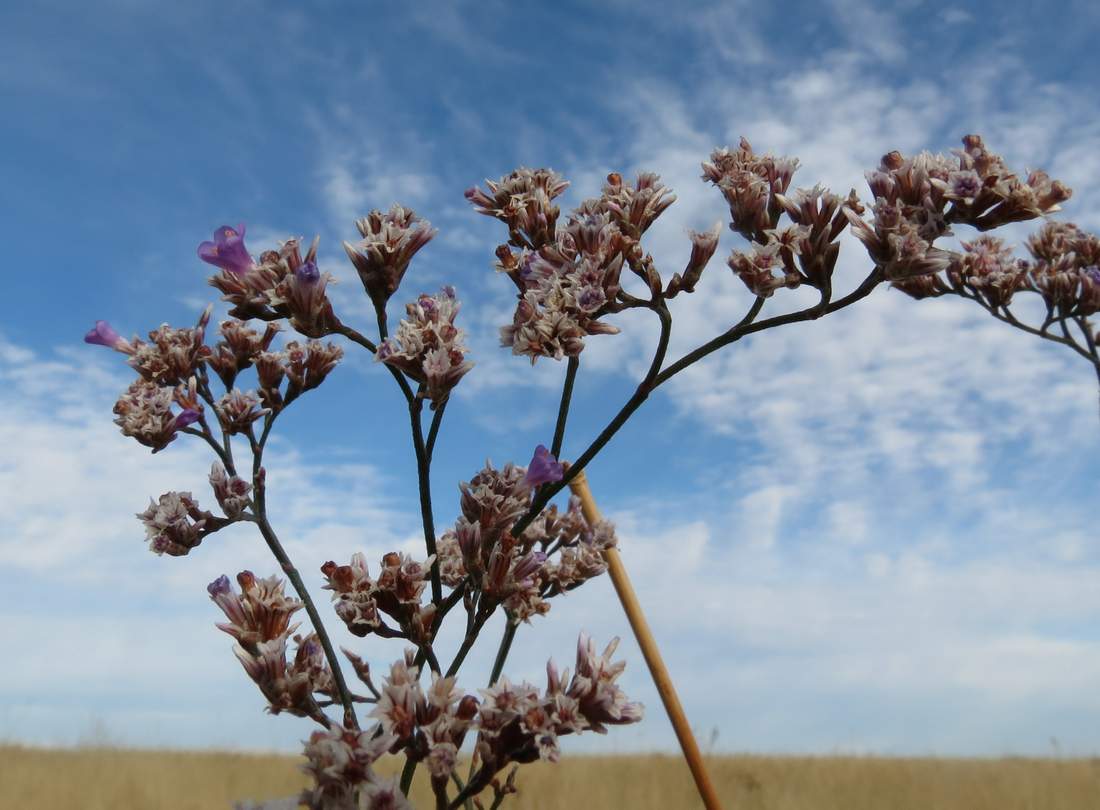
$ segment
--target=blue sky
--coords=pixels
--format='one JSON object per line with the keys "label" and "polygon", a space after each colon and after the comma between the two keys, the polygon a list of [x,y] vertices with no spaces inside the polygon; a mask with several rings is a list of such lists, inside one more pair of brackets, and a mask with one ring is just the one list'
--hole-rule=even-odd
{"label": "blue sky", "polygon": [[[401,201],[432,221],[440,234],[416,259],[392,306],[449,282],[458,288],[476,369],[460,384],[440,438],[433,485],[438,526],[457,514],[457,486],[489,459],[523,461],[550,435],[563,366],[513,357],[496,346],[496,329],[509,319],[512,285],[489,268],[504,229],[466,205],[463,189],[521,165],[554,167],[572,181],[563,209],[597,193],[607,172],[658,171],[680,198],[650,232],[648,245],[667,279],[688,256],[686,232],[727,218],[721,195],[698,179],[700,160],[745,134],[757,148],[802,159],[794,185],[866,190],[862,175],[889,149],[946,151],[976,131],[1015,168],[1044,167],[1076,190],[1060,217],[1100,229],[1100,114],[1095,110],[1098,16],[1085,4],[946,4],[837,1],[772,8],[767,4],[502,3],[366,4],[44,3],[8,11],[0,35],[3,183],[0,198],[9,244],[8,311],[0,331],[0,589],[11,657],[0,676],[0,738],[66,744],[97,734],[132,744],[294,749],[309,724],[268,715],[232,655],[202,586],[225,570],[274,571],[258,538],[243,529],[216,535],[186,559],[154,558],[133,513],[165,489],[205,491],[206,453],[180,440],[157,458],[117,434],[109,409],[129,378],[118,359],[78,342],[93,320],[107,318],[126,335],[191,322],[214,295],[194,249],[218,224],[246,221],[254,254],[290,235],[321,236],[322,267],[342,279],[334,295],[340,317],[366,329],[369,309],[340,247],[357,215]],[[882,288],[851,311],[751,338],[665,385],[589,470],[595,494],[619,526],[625,555],[698,733],[721,750],[989,754],[1100,750],[1100,556],[1095,545],[1098,434],[1095,381],[1087,365],[951,301],[915,302]],[[305,572],[326,559],[416,546],[418,519],[403,404],[388,375],[358,354],[280,422],[270,466],[276,522]],[[588,340],[564,456],[577,454],[623,401],[642,372],[656,331],[644,318],[622,318],[623,335]],[[536,679],[547,656],[568,662],[577,631],[630,636],[609,584],[601,579],[575,593],[518,636],[511,675]],[[751,299],[722,262],[739,240],[728,229],[696,295],[676,299],[673,358],[737,321]],[[624,641],[627,690],[648,704],[647,722],[565,750],[671,749],[675,744],[634,644]],[[867,270],[862,250],[847,243],[838,270],[839,287],[853,287]],[[500,629],[490,628],[462,685],[480,687]],[[396,642],[352,642],[377,668],[401,654]],[[797,292],[768,304],[776,312],[805,302]]]}

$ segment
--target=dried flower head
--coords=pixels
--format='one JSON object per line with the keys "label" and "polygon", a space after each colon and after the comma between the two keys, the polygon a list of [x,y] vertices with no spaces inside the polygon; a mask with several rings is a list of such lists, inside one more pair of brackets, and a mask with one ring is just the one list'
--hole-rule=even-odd
{"label": "dried flower head", "polygon": [[1100,311],[1100,238],[1084,231],[1071,223],[1048,222],[1029,239],[1028,246],[1034,260],[1028,267],[1031,282],[1050,307],[1064,317],[1087,317]]}
{"label": "dried flower head", "polygon": [[518,258],[506,248],[498,251],[499,268],[510,276],[518,289],[518,301],[512,324],[501,328],[501,345],[512,348],[513,354],[530,356],[533,364],[539,357],[561,358],[578,355],[583,349],[585,335],[618,333],[618,328],[597,319],[606,311],[613,311],[627,244],[609,213],[581,208],[571,216],[566,226],[559,231],[555,241],[544,245],[537,251],[524,251]]}
{"label": "dried flower head", "polygon": [[377,590],[374,580],[370,577],[365,555],[357,551],[351,556],[350,565],[338,565],[333,561],[329,561],[322,565],[321,570],[327,581],[325,588],[333,591],[334,609],[337,615],[354,635],[363,637],[383,625],[374,596]]}
{"label": "dried flower head", "polygon": [[936,178],[933,182],[954,205],[948,216],[952,222],[965,222],[984,232],[1008,223],[1034,219],[1060,210],[1060,204],[1071,197],[1073,191],[1059,181],[1053,180],[1043,171],[1031,171],[1023,180],[1007,168],[1002,158],[987,149],[981,137],[977,135],[968,135],[963,138],[963,149],[954,151],[958,161],[957,169],[950,172],[946,178]]}
{"label": "dried flower head", "polygon": [[[381,782],[372,769],[373,763],[390,750],[395,741],[393,737],[375,728],[362,731],[345,727],[337,723],[331,723],[326,729],[313,731],[303,750],[307,761],[302,770],[313,777],[314,785],[303,792],[300,802],[313,810],[359,810],[364,807],[370,809],[375,808],[374,799],[396,786],[389,782]],[[391,807],[405,809],[411,805],[391,802]],[[372,785],[380,789],[373,794],[365,793]],[[399,801],[391,794],[388,800],[403,802],[403,796]],[[361,795],[367,800],[367,804],[360,804]]]}
{"label": "dried flower head", "polygon": [[131,345],[129,365],[145,379],[160,385],[176,385],[193,376],[210,351],[204,344],[204,336],[212,308],[208,307],[200,317],[196,326],[192,328],[173,328],[165,323],[149,333],[149,343],[135,339]]}
{"label": "dried flower head", "polygon": [[767,298],[771,296],[775,290],[783,287],[796,288],[805,280],[795,264],[795,257],[809,233],[809,228],[802,226],[791,226],[782,231],[766,231],[766,243],[753,243],[753,251],[749,254],[734,250],[727,262],[729,266],[754,295]]}
{"label": "dried flower head", "polygon": [[281,329],[278,323],[268,323],[262,334],[251,328],[246,322],[233,318],[221,322],[219,329],[223,339],[214,346],[206,360],[207,365],[214,370],[227,388],[231,388],[238,374],[251,366],[259,354],[268,350],[275,336]]}
{"label": "dried flower head", "polygon": [[231,435],[244,432],[250,429],[252,423],[268,414],[270,410],[262,408],[260,398],[255,391],[244,391],[234,388],[223,396],[216,404],[215,408],[222,426],[225,431]]}
{"label": "dried flower head", "polygon": [[964,252],[949,266],[948,275],[954,283],[965,285],[993,307],[1003,307],[1010,303],[1015,292],[1026,287],[1028,283],[1026,264],[1014,258],[1012,251],[1000,238],[984,235],[963,244]]}
{"label": "dried flower head", "polygon": [[[289,381],[283,402],[283,408],[303,393],[320,386],[343,357],[343,350],[332,342],[323,345],[320,341],[310,340],[303,345],[295,341],[287,343],[284,351],[280,356],[278,367],[284,373]],[[261,382],[271,383],[277,374],[275,366],[268,366],[272,377]]]}
{"label": "dried flower head", "polygon": [[230,476],[223,465],[216,460],[212,465],[209,480],[218,502],[227,516],[232,519],[240,518],[251,504],[250,494],[252,488],[252,484],[236,475]]}
{"label": "dried flower head", "polygon": [[398,204],[394,204],[386,214],[374,209],[365,217],[358,220],[356,225],[363,239],[355,243],[344,242],[343,246],[356,269],[368,295],[377,308],[382,308],[398,288],[413,256],[438,233],[426,220]]}
{"label": "dried flower head", "polygon": [[478,213],[494,217],[508,226],[511,244],[517,248],[535,250],[554,241],[556,234],[556,222],[561,210],[551,202],[570,185],[551,169],[532,169],[521,167],[497,181],[485,180],[488,193],[474,186],[465,192],[466,199],[474,205]]}
{"label": "dried flower head", "polygon": [[308,337],[317,338],[333,333],[339,328],[340,323],[334,312],[326,291],[328,284],[336,280],[330,273],[320,271],[315,259],[317,240],[315,239],[307,256],[289,272],[284,275],[268,296],[269,303],[279,311],[284,311],[289,317],[291,325],[300,333]]}
{"label": "dried flower head", "polygon": [[742,138],[737,150],[722,148],[713,151],[708,162],[702,164],[703,173],[702,178],[718,187],[728,203],[732,220],[729,228],[750,240],[764,242],[764,232],[776,226],[779,214],[779,204],[775,197],[786,193],[799,162],[794,158],[755,154],[747,140]]}
{"label": "dried flower head", "polygon": [[445,401],[458,381],[473,367],[473,363],[465,359],[468,350],[463,342],[463,332],[454,325],[460,306],[453,287],[448,286],[435,296],[422,295],[406,307],[408,317],[401,321],[394,336],[382,342],[376,354],[376,359],[402,371],[424,386],[424,394],[436,408]]}
{"label": "dried flower head", "polygon": [[150,501],[150,506],[137,516],[145,526],[149,549],[158,555],[183,556],[200,544],[203,538],[226,525],[228,521],[217,518],[207,511],[201,510],[190,492],[179,492],[171,491],[161,495],[157,501]]}
{"label": "dried flower head", "polygon": [[721,222],[717,222],[710,230],[700,232],[694,231],[688,231],[692,246],[690,257],[683,272],[675,274],[670,281],[665,292],[665,297],[673,298],[681,291],[689,293],[693,292],[701,277],[703,271],[716,251],[718,246],[721,229]]}
{"label": "dried flower head", "polygon": [[211,598],[227,617],[229,622],[216,624],[218,628],[234,637],[245,650],[252,651],[258,643],[288,638],[298,626],[290,626],[290,617],[303,606],[296,598],[286,596],[284,592],[285,582],[276,576],[260,579],[249,571],[241,571],[236,578],[241,590],[239,594],[234,591],[227,576],[223,575],[206,587]]}
{"label": "dried flower head", "polygon": [[610,214],[612,220],[624,235],[637,240],[676,199],[675,195],[661,183],[658,174],[643,172],[638,175],[633,186],[624,183],[620,174],[616,173],[609,174],[599,202],[602,209]]}
{"label": "dried flower head", "polygon": [[171,409],[176,400],[174,388],[160,386],[142,378],[133,383],[115,404],[113,411],[116,415],[115,423],[119,426],[123,434],[134,438],[143,445],[151,448],[155,454],[174,440],[178,431],[199,420],[202,412],[198,409],[185,408],[177,416]]}

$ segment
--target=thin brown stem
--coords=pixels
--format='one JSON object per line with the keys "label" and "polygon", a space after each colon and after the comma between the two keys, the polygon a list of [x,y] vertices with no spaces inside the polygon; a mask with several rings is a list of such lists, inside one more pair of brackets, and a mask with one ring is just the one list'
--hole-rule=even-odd
{"label": "thin brown stem", "polygon": [[[1021,321],[1005,306],[1000,308],[995,307],[989,304],[976,294],[967,292],[963,289],[957,287],[954,292],[961,297],[976,302],[984,309],[995,318],[1012,326],[1024,332],[1058,344],[1065,345],[1091,362],[1094,360],[1088,351],[1080,346],[1068,333],[1064,319],[1048,316],[1041,328],[1037,328]],[[1058,323],[1064,335],[1058,336],[1046,330],[1054,323]]]}

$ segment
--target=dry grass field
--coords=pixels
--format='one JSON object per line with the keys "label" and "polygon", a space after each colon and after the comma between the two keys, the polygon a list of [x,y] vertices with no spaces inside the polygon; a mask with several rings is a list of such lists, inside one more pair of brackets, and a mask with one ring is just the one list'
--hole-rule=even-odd
{"label": "dry grass field", "polygon": [[[1100,759],[1022,759],[973,760],[920,758],[731,756],[711,758],[710,767],[727,810],[1093,810],[1100,807]],[[2,746],[0,750],[0,809],[13,810],[228,810],[233,799],[282,797],[293,793],[304,784],[294,757],[95,748],[55,750]],[[632,810],[688,810],[699,806],[685,767],[674,756],[574,756],[556,766],[530,765],[521,771],[520,792],[503,805],[512,810],[584,810],[588,808],[628,808]],[[425,784],[416,806],[431,807]]]}

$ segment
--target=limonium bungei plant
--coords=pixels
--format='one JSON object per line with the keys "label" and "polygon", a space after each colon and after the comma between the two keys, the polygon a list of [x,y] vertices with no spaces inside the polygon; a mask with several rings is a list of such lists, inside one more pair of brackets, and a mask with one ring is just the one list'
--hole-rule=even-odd
{"label": "limonium bungei plant", "polygon": [[[462,483],[455,522],[438,532],[430,492],[431,460],[450,395],[472,367],[459,325],[460,304],[454,287],[414,296],[391,333],[389,311],[415,256],[437,233],[428,222],[400,204],[358,220],[359,240],[343,243],[376,313],[377,336],[369,337],[336,314],[326,287],[333,279],[316,265],[317,244],[291,239],[254,257],[245,247],[245,226],[224,226],[198,248],[199,258],[218,269],[210,280],[231,308],[212,336],[208,309],[193,327],[158,327],[146,339],[125,339],[101,320],[85,339],[120,351],[138,375],[114,408],[122,432],[158,453],[180,436],[206,444],[214,457],[209,479],[216,512],[191,492],[167,492],[139,514],[153,553],[185,556],[228,524],[252,524],[273,554],[279,573],[265,578],[246,570],[208,584],[209,596],[226,619],[217,626],[235,639],[234,652],[271,711],[307,718],[319,726],[305,741],[306,770],[313,780],[299,801],[309,808],[405,808],[415,769],[426,768],[437,808],[498,807],[515,787],[515,765],[558,758],[562,737],[640,721],[643,710],[615,684],[625,665],[581,633],[572,674],[549,662],[545,686],[509,680],[503,673],[513,637],[523,623],[541,621],[557,599],[606,571],[603,552],[618,542],[610,523],[587,523],[575,498],[560,506],[552,502],[659,386],[706,356],[755,332],[828,315],[860,301],[886,280],[918,296],[952,292],[973,298],[1001,318],[1014,291],[1035,290],[1049,302],[1051,324],[1078,324],[1100,307],[1097,240],[1068,225],[1045,224],[1031,243],[1034,263],[1011,263],[999,241],[984,235],[958,253],[934,245],[955,223],[986,230],[1053,212],[1071,192],[1038,171],[1021,180],[972,135],[956,157],[889,154],[870,176],[871,197],[865,204],[854,190],[843,197],[819,186],[790,190],[798,160],[754,152],[748,142],[712,153],[702,174],[728,201],[732,229],[749,243],[726,260],[754,297],[750,305],[706,342],[673,361],[666,358],[673,324],[670,301],[695,291],[719,243],[719,228],[691,233],[684,267],[666,279],[641,244],[646,231],[676,199],[655,174],[640,174],[632,183],[612,173],[601,191],[563,219],[555,202],[569,184],[551,170],[522,168],[465,194],[476,211],[504,223],[508,240],[496,249],[495,267],[516,286],[515,316],[501,328],[501,344],[519,356],[565,360],[563,391],[554,431],[526,466],[487,464]],[[280,415],[331,375],[347,350],[368,351],[391,377],[408,407],[423,523],[424,556],[391,551],[376,562],[350,548],[309,577],[297,570],[276,533],[266,488],[265,448]],[[648,370],[619,411],[570,465],[559,462],[575,378],[587,340],[619,332],[613,316],[627,309],[649,310],[660,329]],[[457,678],[489,619],[500,611],[507,617],[486,689],[472,689]],[[842,296],[834,294],[834,269],[846,227],[868,247],[872,265],[863,281]],[[338,657],[316,600],[317,587],[331,592],[333,614],[354,637],[365,640]],[[803,286],[814,288],[816,301],[807,307],[762,318],[766,304],[778,291]],[[464,630],[457,650],[444,651],[437,642],[443,621],[456,616]],[[391,781],[380,777],[374,763],[386,756],[404,757],[402,777]],[[369,660],[392,660],[379,679]],[[1085,329],[1085,351],[1095,359],[1096,344]]]}
{"label": "limonium bungei plant", "polygon": [[[917,299],[953,295],[974,301],[992,316],[1023,331],[1066,346],[1092,364],[1100,382],[1100,330],[1088,320],[1100,310],[1100,239],[1071,223],[1048,221],[1027,240],[1030,259],[1018,258],[1002,238],[984,234],[962,244],[963,252],[940,255],[936,272],[895,279],[891,285]],[[951,224],[964,223],[984,233],[1008,222],[1024,221],[1049,212],[1071,195],[1069,190],[1040,171],[1032,171],[1024,182],[1009,170],[999,156],[988,151],[979,136],[966,136],[954,159],[932,154],[908,160],[895,151],[885,156],[878,170],[867,175],[876,198],[876,219],[890,218],[899,207],[930,205],[922,239],[946,234]],[[1010,309],[1017,293],[1032,293],[1041,300],[1043,313],[1037,324]],[[889,230],[860,223],[855,230],[873,258],[881,257],[883,237],[889,238]]]}

